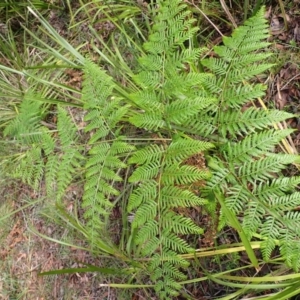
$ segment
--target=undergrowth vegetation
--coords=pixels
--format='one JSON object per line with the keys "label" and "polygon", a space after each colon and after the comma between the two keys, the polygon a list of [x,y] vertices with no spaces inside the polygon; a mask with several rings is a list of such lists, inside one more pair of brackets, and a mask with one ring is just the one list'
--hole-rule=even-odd
{"label": "undergrowth vegetation", "polygon": [[[41,56],[37,64],[18,69],[13,66],[1,65],[1,86],[11,86],[6,79],[7,74],[14,74],[22,88],[1,126],[6,143],[14,140],[14,153],[11,157],[5,153],[1,166],[7,177],[19,179],[46,197],[49,209],[86,241],[86,248],[96,257],[103,257],[118,261],[123,267],[120,271],[108,264],[104,269],[89,265],[80,269],[51,270],[43,275],[94,271],[115,276],[116,282],[107,285],[118,288],[153,288],[159,299],[174,299],[179,295],[192,300],[183,286],[207,280],[231,288],[230,294],[218,299],[239,299],[245,294],[268,291],[269,295],[258,299],[287,299],[298,292],[298,271],[300,266],[299,217],[300,194],[297,190],[300,177],[284,176],[284,170],[289,166],[299,164],[299,155],[280,152],[279,147],[294,130],[288,129],[279,130],[276,124],[295,116],[285,111],[265,109],[260,99],[265,93],[265,85],[257,82],[256,77],[273,66],[268,40],[269,34],[263,8],[233,32],[232,36],[223,38],[223,45],[215,46],[212,51],[195,45],[195,36],[199,29],[189,7],[180,0],[162,0],[152,6],[148,17],[153,21],[147,22],[148,38],[138,29],[132,39],[121,26],[120,31],[133,49],[134,57],[123,57],[114,43],[116,55],[103,46],[105,50],[93,49],[101,58],[101,63],[90,55],[83,55],[55,32],[43,16],[30,8],[31,14],[41,22],[50,41],[56,43],[58,48],[47,46],[41,38],[31,33]],[[199,249],[195,241],[209,229],[188,214],[191,209],[198,214],[210,215],[217,233],[229,227],[238,234],[240,243],[219,245],[216,238],[214,247]],[[212,274],[201,266],[201,276],[190,277],[204,257],[245,251],[250,262],[245,266]],[[74,89],[58,82],[64,75],[56,73],[58,67],[78,69],[83,72],[82,90]],[[67,195],[73,185],[82,185],[82,197],[75,213],[71,214],[64,203]],[[265,276],[259,273],[266,262],[283,268]],[[117,209],[120,213],[120,233],[113,234],[112,217]],[[252,275],[241,277],[238,272],[247,268]],[[14,98],[11,87],[3,98]],[[88,6],[84,6],[78,12],[90,13]],[[126,280],[125,284],[118,283],[119,275]],[[47,52],[48,57],[43,66],[43,57]],[[77,121],[74,114],[82,116]]]}

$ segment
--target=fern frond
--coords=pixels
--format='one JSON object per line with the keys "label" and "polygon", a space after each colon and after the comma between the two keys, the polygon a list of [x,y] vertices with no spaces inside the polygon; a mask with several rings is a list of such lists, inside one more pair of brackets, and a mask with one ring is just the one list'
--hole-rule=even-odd
{"label": "fern frond", "polygon": [[142,114],[138,113],[131,117],[129,120],[132,124],[139,128],[144,128],[148,130],[157,130],[166,126],[166,124],[162,117],[162,113],[160,112],[148,112]]}
{"label": "fern frond", "polygon": [[247,205],[244,209],[244,213],[242,225],[244,229],[246,235],[250,240],[252,237],[253,233],[257,232],[259,228],[262,223],[263,217],[265,216],[266,212],[259,202],[252,201],[252,200],[249,196]]}
{"label": "fern frond", "polygon": [[139,107],[144,110],[151,112],[163,111],[164,109],[164,105],[163,105],[155,92],[156,91],[147,90],[143,90],[138,92],[137,92],[132,95],[131,96],[132,101]]}
{"label": "fern frond", "polygon": [[293,115],[289,113],[283,111],[277,110],[271,110],[267,111],[254,108],[250,108],[243,112],[236,110],[227,110],[227,113],[219,113],[219,129],[223,137],[226,137],[228,133],[234,138],[239,135],[248,134],[254,132],[259,129],[260,130],[270,127],[272,124],[280,122],[293,117]]}
{"label": "fern frond", "polygon": [[[103,143],[91,149],[89,158],[86,164],[87,169],[86,174],[85,192],[83,198],[83,208],[85,208],[85,216],[87,219],[87,223],[90,229],[93,244],[94,237],[100,234],[100,226],[98,229],[97,225],[104,225],[106,221],[104,221],[112,208],[110,200],[110,195],[118,195],[119,191],[112,186],[110,182],[120,181],[121,177],[117,175],[116,171],[126,166],[118,157],[116,148],[113,144],[121,142],[117,140],[110,145],[109,143]],[[122,143],[124,150],[128,148]],[[132,149],[130,146],[128,149]]]}
{"label": "fern frond", "polygon": [[34,144],[33,147],[24,154],[24,156],[19,164],[13,174],[14,177],[22,179],[22,181],[33,187],[37,191],[44,173],[44,164],[42,156],[42,149]]}
{"label": "fern frond", "polygon": [[140,66],[150,71],[158,71],[162,69],[163,59],[161,56],[153,55],[143,55],[145,56],[141,56],[138,61],[139,61]]}
{"label": "fern frond", "polygon": [[133,173],[130,178],[130,182],[136,182],[140,180],[149,180],[157,177],[161,168],[161,162],[156,160],[145,164],[144,164],[140,167],[136,169]]}
{"label": "fern frond", "polygon": [[[154,219],[157,214],[157,203],[153,200],[157,200],[155,199],[148,199],[148,201],[141,204],[136,211],[134,221],[132,222],[132,226],[133,228],[137,228],[142,225],[144,225],[147,221],[152,220]],[[150,231],[148,234],[150,235]]]}
{"label": "fern frond", "polygon": [[212,176],[203,189],[202,192],[204,196],[204,197],[208,197],[212,192],[217,191],[222,187],[224,189],[228,184],[227,180],[229,180],[230,174],[230,173],[228,170],[224,169],[225,170],[221,170],[213,172]]}
{"label": "fern frond", "polygon": [[56,155],[48,155],[47,160],[47,162],[45,168],[45,173],[46,189],[48,197],[53,199],[54,198],[55,198],[57,186],[57,173],[59,169],[59,161]]}
{"label": "fern frond", "polygon": [[285,258],[286,258],[286,262],[288,266],[296,270],[300,270],[300,243],[298,239],[296,234],[294,234],[288,230],[282,230],[280,247],[280,251]]}
{"label": "fern frond", "polygon": [[[232,70],[229,74],[227,80],[231,82],[232,84],[239,83],[243,80],[247,80],[247,81],[251,79],[255,76],[262,73],[267,70],[274,66],[273,64],[263,64],[259,63],[257,64],[252,64],[246,67],[244,67],[240,69]],[[234,67],[239,67],[237,66],[241,64],[240,63],[236,63],[238,64]]]}
{"label": "fern frond", "polygon": [[129,160],[128,162],[132,164],[140,164],[149,163],[154,160],[154,161],[158,161],[162,158],[165,151],[164,147],[162,145],[158,145],[154,144],[155,145],[150,145],[142,149],[135,152]]}
{"label": "fern frond", "polygon": [[[289,129],[279,130],[272,129],[273,124],[293,117],[293,115],[280,111],[273,110],[265,111],[255,108],[245,108],[244,105],[264,95],[265,86],[261,84],[253,84],[252,79],[272,66],[266,61],[271,54],[266,51],[268,32],[268,26],[264,17],[264,10],[262,9],[242,26],[235,30],[231,37],[225,37],[223,41],[224,45],[213,47],[217,57],[203,60],[203,65],[214,73],[214,78],[205,80],[204,86],[210,95],[216,95],[219,100],[217,108],[208,109],[207,116],[203,116],[205,122],[211,124],[210,134],[215,135],[220,139],[220,143],[216,145],[216,157],[209,157],[208,166],[211,170],[213,176],[207,179],[207,183],[202,191],[202,195],[208,197],[212,203],[216,193],[224,194],[226,208],[241,220],[243,229],[249,240],[257,233],[262,237],[262,252],[265,260],[269,260],[276,245],[280,246],[281,254],[289,266],[293,266],[297,270],[300,266],[300,255],[294,253],[293,249],[299,249],[300,226],[298,226],[300,215],[297,210],[300,204],[297,188],[300,181],[298,177],[286,178],[281,175],[288,165],[298,163],[299,156],[275,153],[276,146],[287,136],[293,132]],[[231,222],[221,208],[219,224],[219,228]],[[195,121],[195,129],[200,127]]]}
{"label": "fern frond", "polygon": [[[176,214],[172,209],[180,206],[185,207],[195,204],[202,204],[206,202],[189,191],[187,185],[197,179],[208,177],[208,172],[194,167],[188,166],[183,164],[185,159],[190,156],[199,153],[200,149],[206,149],[211,148],[212,144],[180,138],[169,144],[165,141],[160,145],[152,145],[144,148],[136,152],[130,160],[131,163],[138,163],[137,167],[129,179],[130,182],[139,183],[139,185],[133,192],[130,197],[127,209],[131,213],[135,211],[132,226],[133,230],[138,232],[134,240],[138,247],[142,247],[141,254],[147,256],[152,256],[154,252],[159,251],[159,256],[155,256],[154,260],[150,264],[149,269],[155,268],[155,273],[151,271],[151,277],[155,282],[155,287],[161,296],[164,292],[167,295],[178,292],[170,290],[167,285],[173,286],[177,286],[175,279],[181,278],[185,278],[184,274],[179,270],[177,265],[185,264],[182,259],[178,257],[178,253],[185,253],[195,251],[182,239],[178,235],[184,234],[198,234],[204,232],[190,219]],[[165,282],[163,286],[160,285],[158,278],[162,278]],[[166,251],[172,257],[165,261]],[[173,186],[180,183],[181,188]]]}
{"label": "fern frond", "polygon": [[199,206],[207,203],[207,200],[199,198],[194,194],[191,192],[187,190],[183,190],[177,187],[173,186],[166,186],[161,189],[162,205],[162,209],[181,207],[188,207]]}
{"label": "fern frond", "polygon": [[153,220],[148,220],[148,222],[142,226],[137,235],[135,239],[135,243],[138,244],[143,244],[147,242],[151,237],[154,237],[158,235],[159,233],[159,224],[157,221]]}
{"label": "fern frond", "polygon": [[[160,4],[161,6],[160,11],[157,15],[155,19],[155,24],[153,27],[154,32],[149,36],[149,42],[146,42],[144,45],[145,50],[150,53],[155,55],[160,54],[164,52],[167,53],[171,50],[174,51],[177,47],[182,45],[186,40],[193,36],[193,34],[198,30],[198,28],[190,26],[196,21],[190,17],[190,11],[184,10],[186,6],[181,3],[177,0],[172,2],[168,1]],[[182,31],[184,27],[186,30]]]}
{"label": "fern frond", "polygon": [[130,212],[137,208],[143,203],[147,201],[149,199],[156,199],[157,195],[157,182],[154,180],[150,180],[146,181],[143,181],[134,191],[130,196],[129,201],[127,207],[127,211]]}
{"label": "fern frond", "polygon": [[208,49],[202,48],[187,48],[189,49],[184,49],[180,52],[174,53],[174,59],[176,62],[180,62],[181,65],[186,62],[187,63],[193,63],[199,59],[202,53],[203,53]]}
{"label": "fern frond", "polygon": [[223,42],[225,46],[215,46],[214,49],[220,58],[213,58],[202,60],[202,64],[211,70],[218,77],[214,82],[208,83],[211,91],[219,92],[221,101],[220,104],[225,110],[227,106],[236,107],[252,99],[262,96],[262,92],[265,88],[261,85],[252,86],[244,82],[248,80],[270,68],[272,65],[267,63],[263,63],[262,59],[266,59],[270,54],[260,52],[258,56],[255,51],[263,49],[270,45],[266,41],[268,37],[268,30],[267,21],[263,18],[264,11],[262,8],[258,13],[234,31],[231,37],[224,37]]}
{"label": "fern frond", "polygon": [[44,132],[47,134],[43,136],[43,143],[45,154],[47,155],[46,172],[46,186],[49,196],[53,197],[56,193],[56,200],[61,201],[68,187],[74,179],[74,176],[82,166],[81,163],[84,159],[80,152],[80,148],[75,144],[77,139],[77,128],[73,121],[65,109],[57,106],[58,113],[57,118],[57,124],[59,147],[60,152],[55,155],[54,151],[56,146],[57,141],[54,140],[50,132]]}
{"label": "fern frond", "polygon": [[169,106],[166,106],[165,114],[166,116],[166,120],[169,122],[174,123],[178,125],[185,124],[187,120],[191,118],[196,117],[199,112],[203,110],[203,109],[216,102],[216,99],[212,98],[199,98],[201,97],[197,98],[182,100],[173,101]]}
{"label": "fern frond", "polygon": [[194,250],[191,246],[190,247],[186,241],[180,238],[176,235],[175,234],[170,232],[172,230],[168,229],[163,229],[161,234],[162,238],[162,242],[165,248],[171,249],[178,253],[190,253],[194,251]]}
{"label": "fern frond", "polygon": [[204,170],[200,170],[199,168],[185,165],[181,166],[174,164],[166,167],[164,172],[161,177],[162,183],[166,185],[175,185],[173,184],[181,185],[185,185],[198,181],[202,179],[208,179],[210,175],[209,174],[208,172]]}
{"label": "fern frond", "polygon": [[167,150],[167,156],[168,162],[178,162],[176,163],[183,161],[188,158],[197,153],[203,152],[213,148],[214,147],[212,143],[205,142],[203,141],[195,140],[189,139],[191,140],[186,140],[178,139],[171,143]]}
{"label": "fern frond", "polygon": [[68,147],[76,141],[76,137],[77,129],[74,123],[71,119],[69,115],[67,114],[66,110],[60,107],[58,107],[58,116],[57,129],[59,134],[60,142],[63,148],[67,148]]}
{"label": "fern frond", "polygon": [[170,262],[174,265],[179,267],[186,268],[190,265],[189,261],[188,261],[180,256],[175,252],[169,249],[164,249],[164,250],[161,254],[157,253],[156,252],[153,256],[153,259],[151,263],[151,268],[155,269],[156,268],[163,262],[166,261]]}
{"label": "fern frond", "polygon": [[54,153],[56,144],[56,141],[51,134],[51,132],[50,132],[44,128],[43,127],[42,142],[42,147],[44,151],[46,156],[48,156]]}
{"label": "fern frond", "polygon": [[10,136],[17,139],[22,143],[26,144],[30,144],[39,143],[42,135],[40,121],[42,120],[41,105],[40,101],[35,100],[34,94],[30,92],[24,96],[24,98],[20,105],[19,109],[19,113],[16,118],[11,121],[4,129],[4,136]]}
{"label": "fern frond", "polygon": [[277,173],[284,169],[286,165],[293,163],[299,158],[295,155],[281,154],[277,154],[273,155],[269,154],[267,157],[259,159],[255,161],[250,164],[247,162],[241,165],[237,172],[237,177],[243,182],[249,182],[253,183],[257,181],[265,181],[269,178],[273,178],[275,173]]}
{"label": "fern frond", "polygon": [[232,108],[238,109],[243,105],[247,103],[252,100],[254,100],[260,97],[264,96],[266,88],[265,86],[261,84],[257,84],[253,86],[251,84],[243,85],[245,84],[241,84],[239,85],[235,85],[234,88],[227,89],[224,91],[221,99],[224,101],[224,106],[227,105]]}
{"label": "fern frond", "polygon": [[261,230],[261,234],[267,239],[262,242],[261,247],[263,256],[266,261],[270,258],[272,252],[275,248],[276,244],[275,240],[279,235],[281,229],[281,225],[275,218],[271,216],[267,216],[265,221],[264,222],[263,227]]}
{"label": "fern frond", "polygon": [[269,207],[278,211],[283,211],[281,212],[289,211],[293,210],[300,205],[300,193],[298,192],[294,192],[294,193],[287,195],[286,194],[282,196],[278,197],[271,197],[267,200],[270,200],[266,203],[270,206]]}
{"label": "fern frond", "polygon": [[194,118],[191,118],[185,122],[184,127],[183,127],[186,132],[195,134],[199,135],[203,137],[209,137],[213,135],[218,129],[218,125],[216,121],[216,118],[210,115],[210,112],[206,112],[206,114],[204,110],[204,112],[200,114]]}
{"label": "fern frond", "polygon": [[119,134],[121,126],[120,123],[128,111],[129,105],[122,103],[122,98],[114,96],[113,90],[116,86],[111,77],[92,62],[86,61],[84,70],[85,74],[83,85],[83,97],[84,107],[87,111],[85,118],[87,125],[84,130],[92,134],[89,143],[91,146],[85,166],[85,182],[83,200],[82,206],[85,210],[84,215],[88,230],[88,234],[93,250],[97,244],[97,240],[101,239],[108,222],[108,217],[113,207],[112,197],[117,195],[121,192],[116,188],[115,183],[123,180],[119,174],[121,169],[127,167],[125,161],[130,152],[134,150],[134,146],[128,144],[125,138]]}
{"label": "fern frond", "polygon": [[156,280],[157,280],[163,276],[167,276],[171,279],[173,278],[177,280],[184,280],[186,277],[183,273],[178,270],[173,264],[169,262],[165,262],[164,264],[164,268],[157,268],[154,270],[153,279]]}
{"label": "fern frond", "polygon": [[84,159],[80,152],[75,148],[68,148],[64,154],[63,154],[59,163],[59,169],[57,173],[57,200],[60,201],[65,193],[65,192],[67,188],[74,179],[74,175],[79,171],[77,170],[81,168],[81,163]]}
{"label": "fern frond", "polygon": [[105,106],[108,97],[110,97],[114,86],[113,83],[112,78],[109,76],[102,70],[96,66],[92,61],[86,60],[85,63],[84,83],[83,86],[83,100],[85,104],[85,108],[90,110],[95,109],[100,109]]}
{"label": "fern frond", "polygon": [[[139,244],[139,246],[141,245],[143,246],[141,252],[142,256],[147,257],[151,256],[152,254],[156,252],[159,248],[161,244],[161,240],[156,236],[153,236],[153,235],[143,244]],[[137,243],[136,240],[135,242]]]}
{"label": "fern frond", "polygon": [[[263,255],[264,260],[267,261],[268,261],[271,256],[272,252],[275,248],[276,247],[276,243],[273,237],[272,236],[266,240],[262,242],[261,246],[261,250]],[[269,225],[268,228],[272,233],[272,230],[274,230],[273,222],[271,220],[268,225]],[[269,236],[269,232],[266,231],[265,233],[268,237]]]}
{"label": "fern frond", "polygon": [[180,216],[171,211],[167,211],[162,217],[162,224],[164,228],[172,228],[175,234],[201,234],[203,233],[203,229],[198,227],[190,218],[185,218],[187,217]]}
{"label": "fern frond", "polygon": [[163,74],[162,74],[158,72],[149,72],[149,70],[145,71],[142,71],[138,74],[133,77],[133,78],[138,85],[143,88],[146,89],[148,88],[151,89],[159,88],[162,84],[164,77],[163,79]]}
{"label": "fern frond", "polygon": [[300,183],[300,178],[298,177],[279,177],[281,178],[273,179],[272,181],[265,183],[260,183],[254,186],[253,190],[253,194],[257,197],[259,197],[265,201],[269,201],[269,199],[273,197],[275,198],[284,196],[288,193],[291,193]]}
{"label": "fern frond", "polygon": [[253,157],[259,157],[273,150],[273,147],[280,142],[280,141],[293,132],[293,130],[289,129],[279,130],[272,129],[260,132],[249,135],[242,140],[241,142],[228,144],[226,147],[227,154],[230,161],[242,162],[249,161],[253,159]]}
{"label": "fern frond", "polygon": [[121,105],[121,99],[116,97],[112,96],[112,92],[115,86],[111,77],[93,63],[87,60],[85,64],[85,79],[83,83],[83,91],[82,89],[83,96],[84,108],[88,111],[85,117],[85,119],[88,123],[85,129],[86,133],[93,130],[97,131],[95,133],[89,142],[91,144],[108,135],[111,131],[127,112],[129,107],[128,105]]}
{"label": "fern frond", "polygon": [[245,203],[248,203],[248,201],[251,201],[251,193],[242,186],[235,186],[233,187],[229,187],[226,196],[227,194],[226,201],[226,206],[232,211],[236,214],[237,214],[241,211],[245,211]]}

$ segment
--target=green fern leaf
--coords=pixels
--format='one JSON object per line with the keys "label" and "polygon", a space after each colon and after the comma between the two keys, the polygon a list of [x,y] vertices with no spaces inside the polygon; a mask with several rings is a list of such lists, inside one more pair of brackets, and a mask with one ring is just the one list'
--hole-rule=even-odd
{"label": "green fern leaf", "polygon": [[136,212],[134,220],[132,223],[132,227],[134,228],[138,228],[139,226],[143,225],[149,220],[153,220],[157,214],[157,203],[154,201],[149,199],[147,202],[140,205]]}
{"label": "green fern leaf", "polygon": [[49,155],[47,159],[47,162],[45,168],[45,176],[47,195],[48,197],[53,199],[54,198],[55,198],[57,187],[57,175],[59,168],[59,161],[56,155]]}
{"label": "green fern leaf", "polygon": [[266,111],[254,108],[250,108],[243,112],[236,110],[229,110],[224,114],[219,113],[219,122],[220,126],[219,128],[221,133],[223,137],[226,137],[228,133],[234,138],[238,136],[242,136],[244,134],[248,134],[254,132],[259,129],[260,130],[267,128],[273,124],[280,122],[293,117],[293,115],[283,111],[277,110],[272,110]]}
{"label": "green fern leaf", "polygon": [[207,203],[207,200],[198,197],[194,194],[191,192],[187,190],[183,190],[177,187],[173,186],[166,186],[161,189],[161,193],[163,209],[181,207],[190,207],[199,206],[203,205]]}
{"label": "green fern leaf", "polygon": [[34,145],[30,150],[26,151],[26,152],[23,157],[22,160],[17,167],[13,174],[14,177],[22,179],[22,181],[31,186],[36,190],[40,189],[39,188],[40,183],[44,173],[44,164],[42,156],[42,150],[41,148]]}
{"label": "green fern leaf", "polygon": [[208,179],[210,175],[207,171],[201,170],[200,170],[196,167],[184,165],[183,166],[175,165],[175,164],[169,166],[165,168],[165,171],[161,177],[162,183],[166,185],[172,185],[176,184],[181,185],[185,185],[204,179]]}
{"label": "green fern leaf", "polygon": [[162,145],[158,145],[154,144],[155,145],[150,145],[140,150],[135,152],[131,158],[129,159],[129,163],[134,164],[138,164],[151,163],[151,161],[157,161],[161,160],[165,151],[164,147]]}
{"label": "green fern leaf", "polygon": [[157,221],[153,220],[148,220],[144,226],[142,226],[137,235],[135,239],[135,243],[138,244],[142,244],[146,243],[149,239],[158,235],[159,233],[159,224]]}
{"label": "green fern leaf", "polygon": [[141,180],[149,180],[158,176],[161,167],[160,162],[161,161],[152,161],[136,169],[131,176],[129,180],[131,182],[135,182]]}
{"label": "green fern leaf", "polygon": [[116,188],[115,183],[123,180],[119,174],[120,170],[127,167],[125,162],[126,158],[135,148],[127,143],[124,137],[119,134],[121,126],[120,123],[128,111],[129,106],[122,103],[122,98],[113,96],[113,91],[116,86],[111,77],[92,62],[86,60],[85,67],[85,79],[83,83],[83,97],[84,107],[87,111],[85,118],[87,125],[84,130],[90,133],[91,137],[88,143],[91,145],[85,165],[85,182],[83,200],[82,206],[85,210],[84,214],[88,231],[88,235],[93,249],[95,249],[97,242],[103,238],[103,231],[107,224],[109,215],[114,206],[112,202],[112,196],[117,196],[121,192]]}
{"label": "green fern leaf", "polygon": [[143,203],[147,201],[149,199],[156,199],[157,195],[157,182],[154,180],[149,180],[147,181],[143,181],[138,188],[135,189],[133,193],[131,193],[127,207],[127,211],[130,212],[137,208]]}
{"label": "green fern leaf", "polygon": [[149,113],[140,114],[138,113],[129,119],[130,122],[137,127],[142,128],[144,128],[148,130],[157,130],[166,126],[166,125],[165,121],[163,121],[161,112],[155,112],[157,113],[151,112],[147,112]]}
{"label": "green fern leaf", "polygon": [[173,101],[169,106],[167,106],[165,111],[166,119],[169,122],[174,123],[178,125],[185,124],[187,120],[195,116],[202,110],[212,104],[216,102],[216,100],[212,98],[213,99],[206,98],[202,98],[198,98],[190,99]]}
{"label": "green fern leaf", "polygon": [[229,147],[225,150],[227,150],[228,159],[232,161],[241,162],[249,161],[253,159],[253,157],[259,157],[273,150],[273,147],[277,144],[288,135],[294,131],[286,128],[285,130],[269,130],[256,133],[249,135],[240,142],[236,143],[232,143],[225,146]]}
{"label": "green fern leaf", "polygon": [[76,174],[78,169],[80,169],[81,165],[81,161],[83,161],[83,158],[79,151],[75,148],[68,148],[68,149],[63,155],[60,160],[59,169],[57,173],[57,200],[61,200],[67,188],[74,179],[74,175]]}
{"label": "green fern leaf", "polygon": [[176,162],[178,163],[198,153],[206,151],[214,147],[213,144],[207,142],[195,140],[189,139],[191,140],[184,140],[180,139],[171,143],[167,150],[167,155],[168,163],[171,162]]}
{"label": "green fern leaf", "polygon": [[15,138],[22,143],[26,144],[30,144],[39,143],[42,135],[40,122],[42,119],[41,106],[41,102],[35,100],[35,95],[29,91],[24,97],[24,98],[20,105],[19,109],[19,113],[16,118],[11,121],[4,129],[4,136],[10,136]]}
{"label": "green fern leaf", "polygon": [[261,203],[257,202],[251,201],[251,198],[248,198],[248,203],[244,210],[245,211],[242,224],[245,233],[249,239],[251,239],[253,234],[253,233],[257,232],[259,228],[262,223],[262,220],[266,213],[266,212],[260,204]]}
{"label": "green fern leaf", "polygon": [[190,218],[186,218],[182,216],[179,216],[170,210],[163,215],[162,224],[164,228],[172,228],[175,234],[203,234],[203,229],[198,227]]}
{"label": "green fern leaf", "polygon": [[286,165],[293,163],[299,158],[295,155],[273,154],[269,154],[269,156],[259,159],[255,161],[250,164],[247,162],[241,165],[237,172],[237,177],[243,182],[249,182],[254,183],[257,181],[265,181],[269,178],[273,178],[275,173],[277,173],[284,169]]}
{"label": "green fern leaf", "polygon": [[272,252],[275,248],[276,244],[275,241],[278,236],[281,229],[281,225],[274,217],[268,216],[265,221],[261,233],[266,239],[261,243],[262,252],[264,259],[267,260],[270,258]]}
{"label": "green fern leaf", "polygon": [[67,148],[76,141],[76,135],[77,129],[74,123],[71,119],[69,115],[67,114],[66,110],[60,107],[58,107],[58,116],[57,129],[59,134],[60,140],[60,142],[63,148]]}

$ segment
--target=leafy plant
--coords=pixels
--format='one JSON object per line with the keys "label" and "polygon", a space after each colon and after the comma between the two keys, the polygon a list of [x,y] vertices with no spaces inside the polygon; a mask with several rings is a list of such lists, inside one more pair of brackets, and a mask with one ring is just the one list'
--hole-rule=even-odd
{"label": "leafy plant", "polygon": [[[268,32],[263,9],[223,40],[224,45],[214,47],[214,58],[200,59],[206,49],[193,48],[191,40],[198,29],[187,5],[178,0],[160,0],[158,4],[150,34],[141,51],[138,61],[139,72],[128,72],[124,85],[89,59],[85,59],[74,48],[72,52],[85,72],[80,106],[74,104],[79,111],[83,107],[85,113],[84,130],[88,141],[86,145],[79,141],[77,125],[60,102],[56,102],[57,114],[56,130],[51,130],[42,124],[45,110],[36,91],[25,97],[20,107],[18,116],[7,125],[4,132],[8,136],[14,137],[26,150],[14,173],[36,189],[45,177],[48,198],[55,199],[62,217],[89,240],[93,254],[108,254],[127,262],[129,267],[125,274],[140,273],[149,278],[160,299],[171,299],[179,293],[185,281],[189,259],[199,255],[186,237],[193,234],[200,235],[204,230],[184,214],[185,208],[202,206],[215,215],[219,203],[221,207],[219,230],[227,224],[237,230],[253,265],[258,269],[260,265],[253,251],[252,237],[261,238],[260,246],[265,260],[269,260],[273,249],[278,245],[287,264],[297,270],[300,263],[298,238],[299,230],[295,223],[300,216],[296,208],[300,203],[299,193],[296,188],[300,181],[298,177],[284,177],[281,173],[288,165],[298,162],[299,156],[275,153],[275,147],[293,131],[272,129],[272,125],[293,116],[287,113],[275,110],[267,111],[246,105],[264,95],[265,85],[253,82],[254,77],[270,68],[271,64],[265,62],[270,55],[267,42]],[[84,211],[84,220],[82,224],[62,209],[64,197],[69,185],[80,180],[85,181],[81,207]],[[115,207],[123,200],[123,241],[119,244],[113,241],[109,232],[110,217]],[[48,31],[68,50],[71,45],[62,42],[48,26]],[[255,284],[244,289],[241,284],[236,284],[241,294],[250,289],[256,289]],[[71,65],[71,60],[56,52],[57,58]],[[225,285],[217,276],[205,277]],[[136,137],[129,133],[128,127],[133,127]],[[237,281],[236,277],[227,277],[225,273],[223,278]],[[203,164],[189,163],[192,158]],[[48,24],[40,17],[43,24]]]}
{"label": "leafy plant", "polygon": [[219,200],[222,205],[220,221],[220,228],[229,222],[232,226],[231,213],[237,218],[242,216],[242,231],[239,235],[244,235],[250,240],[256,232],[263,239],[262,252],[265,260],[269,260],[274,247],[279,244],[282,256],[286,259],[287,264],[297,270],[299,269],[300,257],[298,251],[299,244],[298,240],[299,230],[294,222],[300,217],[299,212],[295,210],[300,203],[299,192],[295,189],[299,183],[299,177],[285,177],[280,173],[290,164],[297,164],[300,156],[289,154],[273,153],[277,144],[294,131],[289,129],[277,130],[270,128],[273,124],[294,116],[283,111],[271,110],[267,111],[256,108],[245,108],[245,104],[263,95],[264,85],[251,83],[250,79],[272,66],[262,62],[271,54],[267,52],[254,53],[260,49],[265,49],[269,43],[265,42],[268,35],[268,31],[262,9],[257,15],[246,22],[244,26],[238,27],[232,36],[224,38],[224,45],[215,47],[214,51],[219,57],[202,60],[202,64],[211,70],[216,76],[213,80],[209,80],[206,85],[211,93],[218,95],[219,99],[218,108],[201,117],[215,127],[211,134],[216,135],[222,139],[214,156],[210,156],[208,164],[213,174],[212,178],[208,181],[204,193]]}

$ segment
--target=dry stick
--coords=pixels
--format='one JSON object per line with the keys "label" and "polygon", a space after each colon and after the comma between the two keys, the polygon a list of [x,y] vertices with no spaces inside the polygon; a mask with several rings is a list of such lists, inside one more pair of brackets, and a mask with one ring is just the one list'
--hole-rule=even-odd
{"label": "dry stick", "polygon": [[289,80],[288,81],[283,87],[281,87],[279,91],[284,90],[288,85],[288,84],[299,76],[300,76],[299,72],[298,74],[297,74],[294,76]]}
{"label": "dry stick", "polygon": [[282,0],[278,0],[279,4],[282,14],[282,15],[284,22],[284,29],[286,30],[288,29],[288,25],[287,16],[285,10],[284,5]]}
{"label": "dry stick", "polygon": [[192,3],[188,1],[185,1],[191,5],[193,5],[207,20],[216,30],[222,37],[224,36],[218,28],[207,16],[200,8],[193,3]]}
{"label": "dry stick", "polygon": [[221,5],[223,9],[227,15],[229,19],[232,23],[235,28],[237,28],[237,25],[234,19],[227,6],[224,0],[220,0]]}

